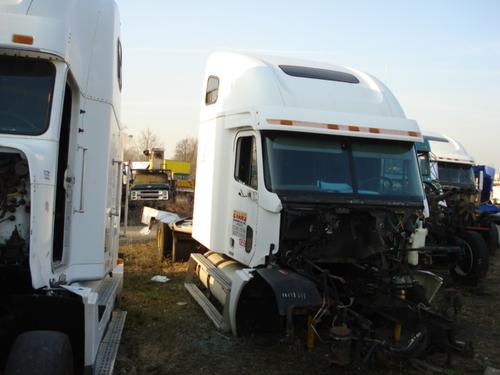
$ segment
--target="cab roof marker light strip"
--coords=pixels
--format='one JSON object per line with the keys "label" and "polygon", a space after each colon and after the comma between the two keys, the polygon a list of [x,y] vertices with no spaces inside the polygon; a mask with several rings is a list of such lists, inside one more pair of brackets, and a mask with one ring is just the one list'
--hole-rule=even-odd
{"label": "cab roof marker light strip", "polygon": [[353,125],[343,125],[323,123],[310,122],[298,121],[287,120],[271,119],[267,119],[267,122],[274,125],[298,126],[303,127],[336,130],[342,131],[361,132],[376,134],[386,134],[402,136],[406,136],[418,138],[422,138],[421,132],[395,130],[369,127],[364,127]]}

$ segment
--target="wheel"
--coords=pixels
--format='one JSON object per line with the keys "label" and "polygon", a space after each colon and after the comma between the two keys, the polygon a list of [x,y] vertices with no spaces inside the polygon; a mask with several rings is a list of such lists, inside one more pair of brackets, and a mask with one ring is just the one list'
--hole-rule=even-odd
{"label": "wheel", "polygon": [[73,355],[70,341],[67,335],[61,332],[53,331],[29,331],[19,335],[15,340],[10,352],[7,362],[4,375],[70,375],[74,373]]}
{"label": "wheel", "polygon": [[488,248],[483,238],[479,233],[466,231],[462,233],[456,238],[457,242],[463,249],[463,254],[460,255],[457,262],[450,270],[451,275],[458,281],[468,285],[477,285],[480,281],[486,277],[489,266],[489,253]]}
{"label": "wheel", "polygon": [[489,228],[488,233],[487,231],[484,235],[484,239],[488,247],[489,253],[490,256],[494,256],[499,245],[499,236],[498,229],[495,223],[489,222],[491,223],[486,223]]}
{"label": "wheel", "polygon": [[161,263],[164,258],[170,255],[172,251],[172,244],[173,240],[171,228],[166,224],[158,221],[157,226],[157,237],[156,235],[157,243],[157,253],[158,259]]}

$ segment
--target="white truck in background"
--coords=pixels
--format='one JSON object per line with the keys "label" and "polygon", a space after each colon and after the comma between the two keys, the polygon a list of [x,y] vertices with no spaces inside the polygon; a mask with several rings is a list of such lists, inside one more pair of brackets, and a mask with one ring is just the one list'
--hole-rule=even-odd
{"label": "white truck in background", "polygon": [[430,146],[430,156],[431,176],[432,180],[438,180],[444,185],[457,185],[474,186],[475,184],[473,167],[475,163],[473,157],[465,148],[465,147],[456,140],[445,135],[434,132],[425,132],[424,135],[429,142]]}
{"label": "white truck in background", "polygon": [[[220,52],[212,54],[207,64],[201,111],[192,237],[204,253],[191,253],[185,287],[219,329],[232,331],[235,335],[254,334],[262,330],[307,331],[307,344],[312,347],[314,335],[331,346],[332,362],[347,365],[354,360],[371,361],[380,355],[403,364],[434,349],[471,355],[470,345],[455,341],[453,320],[433,310],[430,304],[443,280],[431,272],[418,270],[418,251],[425,244],[426,230],[422,227],[425,198],[419,173],[414,144],[423,140],[417,123],[406,118],[397,100],[381,82],[367,74],[345,67],[273,57],[266,57]],[[159,247],[172,251],[175,240],[189,232],[190,220],[176,221],[172,214],[146,208],[143,215],[143,223],[159,222]]]}
{"label": "white truck in background", "polygon": [[430,215],[425,222],[428,233],[425,252],[426,262],[430,264],[436,263],[445,264],[449,267],[451,274],[456,281],[468,284],[475,285],[483,281],[488,273],[490,257],[494,255],[499,245],[498,229],[496,223],[500,221],[497,216],[481,210],[481,192],[484,182],[484,171],[480,172],[476,179],[474,169],[475,163],[473,157],[460,142],[450,137],[434,132],[428,132],[423,135],[430,149],[418,151],[422,156],[427,155],[430,172],[429,178],[425,182],[425,189],[430,211]]}
{"label": "white truck in background", "polygon": [[108,373],[112,370],[125,317],[125,312],[113,311],[121,291],[123,279],[123,266],[118,258],[122,164],[122,131],[120,121],[120,102],[122,82],[122,49],[120,41],[120,21],[117,6],[113,0],[0,0],[0,275],[2,282],[0,305],[0,372],[4,374],[59,374]]}

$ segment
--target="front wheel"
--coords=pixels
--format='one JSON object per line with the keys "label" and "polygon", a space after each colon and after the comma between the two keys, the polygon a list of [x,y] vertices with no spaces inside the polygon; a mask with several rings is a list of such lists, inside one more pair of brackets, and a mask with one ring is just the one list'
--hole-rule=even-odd
{"label": "front wheel", "polygon": [[457,236],[456,240],[463,250],[456,263],[450,270],[451,275],[456,280],[468,285],[476,286],[480,281],[486,277],[489,266],[489,250],[483,238],[479,233],[475,232],[466,231]]}
{"label": "front wheel", "polygon": [[15,340],[8,358],[4,374],[7,375],[72,375],[74,372],[73,355],[70,341],[67,335],[61,332],[53,331],[29,331],[19,335]]}

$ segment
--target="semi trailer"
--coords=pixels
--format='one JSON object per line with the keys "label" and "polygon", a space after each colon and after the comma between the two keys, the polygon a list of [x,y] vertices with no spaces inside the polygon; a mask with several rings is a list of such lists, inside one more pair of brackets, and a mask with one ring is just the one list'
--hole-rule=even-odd
{"label": "semi trailer", "polygon": [[335,364],[365,366],[384,358],[401,364],[434,351],[471,354],[471,344],[456,340],[453,314],[446,315],[430,306],[443,281],[433,273],[417,269],[419,249],[425,245],[426,230],[423,226],[424,196],[414,144],[423,140],[416,121],[407,119],[398,101],[385,85],[368,74],[347,67],[276,57],[267,57],[219,52],[208,59],[201,107],[194,212],[192,223],[161,211],[145,210],[142,221],[150,224],[154,218],[162,228],[163,250],[169,251],[178,226],[185,233],[190,231],[198,249],[190,255],[185,287],[219,329],[238,335],[255,334],[261,331],[284,332],[288,338],[305,331],[309,348],[316,337],[331,347],[331,361]]}
{"label": "semi trailer", "polygon": [[120,94],[122,86],[122,54],[118,8],[113,0],[1,0],[0,5],[0,276],[2,281],[0,304],[0,372],[6,374],[54,374],[111,373],[126,313],[115,310],[122,288],[123,266],[118,258],[122,164],[122,133],[120,121]]}

